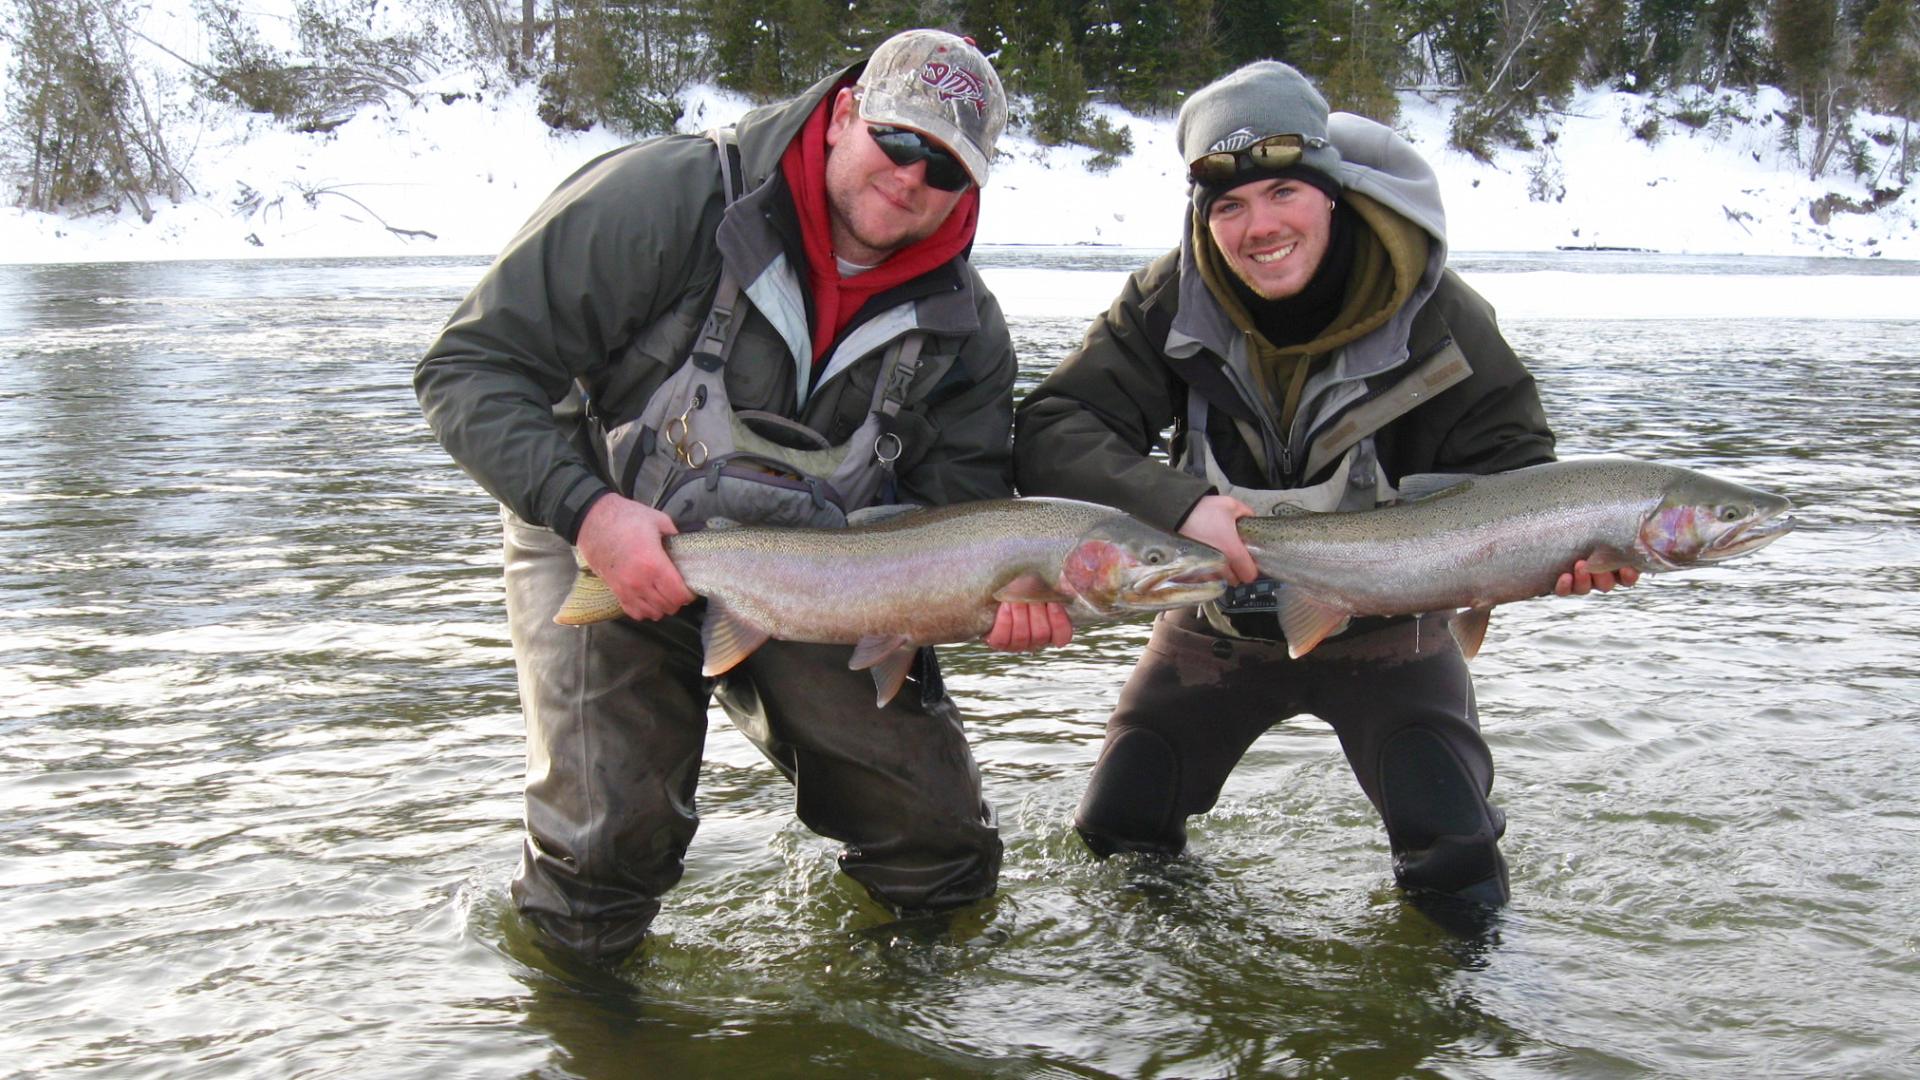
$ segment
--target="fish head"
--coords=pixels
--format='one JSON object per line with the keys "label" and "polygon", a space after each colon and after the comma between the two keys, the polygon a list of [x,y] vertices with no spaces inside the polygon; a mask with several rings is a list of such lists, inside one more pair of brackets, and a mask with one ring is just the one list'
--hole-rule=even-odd
{"label": "fish head", "polygon": [[1782,496],[1683,469],[1678,477],[1665,487],[1661,501],[1643,519],[1639,539],[1642,552],[1657,569],[1677,569],[1717,563],[1757,550],[1792,530],[1791,502]]}
{"label": "fish head", "polygon": [[1101,616],[1162,610],[1203,603],[1220,597],[1228,584],[1225,556],[1210,546],[1155,528],[1117,511],[1081,534],[1064,558],[1058,579],[1059,589],[1075,598],[1075,606]]}

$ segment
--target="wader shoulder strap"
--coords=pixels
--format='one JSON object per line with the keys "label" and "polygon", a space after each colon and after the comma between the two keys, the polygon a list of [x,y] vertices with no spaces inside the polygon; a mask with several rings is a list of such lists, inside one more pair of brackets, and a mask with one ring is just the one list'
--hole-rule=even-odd
{"label": "wader shoulder strap", "polygon": [[[691,361],[705,371],[717,371],[725,362],[739,331],[739,322],[734,315],[741,289],[738,283],[723,262],[715,297],[690,357]],[[730,207],[741,194],[737,165],[738,148],[728,137],[728,129],[715,128],[708,131],[707,136],[716,146],[721,177],[724,205]]]}
{"label": "wader shoulder strap", "polygon": [[[914,331],[906,334],[886,351],[876,383],[868,420],[856,434],[855,441],[860,441],[863,435],[872,438],[871,449],[865,456],[866,461],[879,469],[878,484],[869,498],[877,497],[881,503],[897,501],[897,478],[894,473],[894,464],[905,450],[902,441],[893,428],[893,419],[906,402],[908,393],[920,363],[925,334]],[[843,477],[842,483],[851,486],[853,477]]]}
{"label": "wader shoulder strap", "polygon": [[1351,409],[1332,427],[1317,434],[1309,446],[1305,475],[1312,476],[1365,437],[1379,431],[1414,408],[1469,377],[1473,371],[1461,349],[1450,337],[1434,353],[1397,381],[1385,392]]}
{"label": "wader shoulder strap", "polygon": [[1187,409],[1185,441],[1180,460],[1181,467],[1191,475],[1204,478],[1207,474],[1206,463],[1206,430],[1209,408],[1205,399],[1189,385],[1187,396]]}
{"label": "wader shoulder strap", "polygon": [[[1189,474],[1204,478],[1209,475],[1202,449],[1211,451],[1206,442],[1206,435],[1210,405],[1194,387],[1188,386],[1186,445],[1181,464]],[[1264,440],[1254,425],[1239,417],[1230,417],[1237,431],[1250,449],[1263,459],[1271,459]]]}

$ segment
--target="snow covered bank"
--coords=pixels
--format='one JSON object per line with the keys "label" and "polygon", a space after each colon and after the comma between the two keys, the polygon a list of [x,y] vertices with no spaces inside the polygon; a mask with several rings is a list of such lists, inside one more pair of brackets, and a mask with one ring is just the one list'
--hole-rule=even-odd
{"label": "snow covered bank", "polygon": [[[556,182],[589,158],[624,141],[603,131],[558,134],[537,121],[531,89],[485,90],[466,75],[429,85],[415,109],[368,108],[328,135],[301,135],[247,115],[194,133],[188,171],[197,193],[181,205],[160,204],[151,224],[129,213],[72,220],[8,208],[0,212],[0,262],[35,262],[493,254]],[[1630,95],[1596,92],[1583,95],[1537,136],[1538,150],[1504,151],[1486,165],[1446,147],[1447,103],[1406,95],[1400,127],[1429,157],[1441,176],[1455,251],[1540,251],[1563,247],[1640,248],[1672,254],[1823,255],[1920,260],[1920,184],[1874,214],[1835,213],[1823,225],[1808,208],[1831,194],[1858,202],[1870,197],[1869,183],[1830,177],[1810,182],[1781,155],[1777,95],[1727,96],[1714,123],[1697,130],[1674,118],[1676,106]],[[1013,134],[1004,140],[983,210],[981,244],[1087,244],[1160,249],[1176,243],[1185,185],[1169,118],[1143,118],[1108,112],[1132,131],[1135,152],[1107,173],[1089,173],[1084,148],[1044,148]],[[683,127],[692,131],[729,121],[749,106],[736,96],[705,91],[692,97]],[[1651,117],[1660,120],[1654,142],[1635,136]],[[1863,125],[1869,135],[1894,125],[1886,119]]]}

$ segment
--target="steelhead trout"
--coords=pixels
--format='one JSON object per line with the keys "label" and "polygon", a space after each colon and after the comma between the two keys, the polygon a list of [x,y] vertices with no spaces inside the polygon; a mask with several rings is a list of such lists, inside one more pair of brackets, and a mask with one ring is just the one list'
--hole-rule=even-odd
{"label": "steelhead trout", "polygon": [[[667,538],[666,550],[691,591],[706,598],[703,674],[714,677],[737,665],[768,639],[856,646],[849,668],[872,670],[881,706],[895,695],[919,646],[977,639],[991,629],[1000,601],[1057,602],[1067,605],[1076,625],[1204,602],[1222,595],[1226,574],[1224,557],[1211,547],[1168,534],[1109,507],[1064,499],[1030,498],[967,503],[933,508],[890,508],[856,514],[845,529],[781,528],[725,524]],[[621,616],[620,605],[602,580],[584,568],[555,622],[581,625]]]}
{"label": "steelhead trout", "polygon": [[1461,608],[1451,625],[1465,655],[1472,658],[1484,637],[1489,610],[1497,604],[1545,594],[1582,557],[1596,573],[1632,566],[1644,572],[1674,571],[1718,563],[1761,548],[1792,529],[1788,499],[1682,468],[1619,458],[1570,459],[1488,476],[1434,475],[1402,480],[1403,501],[1377,509],[1345,514],[1294,514],[1240,519],[1239,532],[1263,574],[1278,582],[1278,616],[1292,656],[1302,656],[1357,615],[1402,615]]}

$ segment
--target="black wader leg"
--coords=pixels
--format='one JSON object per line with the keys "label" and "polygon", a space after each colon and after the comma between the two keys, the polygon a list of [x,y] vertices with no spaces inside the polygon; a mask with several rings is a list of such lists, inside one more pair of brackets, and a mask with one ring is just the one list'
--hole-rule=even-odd
{"label": "black wader leg", "polygon": [[[1440,894],[1497,908],[1509,897],[1506,863],[1497,846],[1506,826],[1503,813],[1488,801],[1494,775],[1490,752],[1479,730],[1470,674],[1465,661],[1449,641],[1446,647],[1403,663],[1330,664],[1318,682],[1318,712],[1333,725],[1357,779],[1379,812],[1387,830],[1397,883],[1410,892]],[[1444,641],[1444,630],[1423,635]]]}
{"label": "black wader leg", "polygon": [[1293,714],[1283,687],[1262,660],[1273,648],[1260,643],[1232,641],[1192,629],[1191,615],[1161,615],[1108,723],[1104,746],[1075,817],[1075,827],[1096,855],[1104,857],[1118,851],[1178,854],[1186,846],[1185,818],[1212,809],[1226,779],[1252,742],[1274,723]]}
{"label": "black wader leg", "polygon": [[560,627],[551,621],[575,579],[573,549],[552,532],[508,517],[505,532],[506,583],[510,626],[528,741],[525,842],[522,864],[510,890],[515,905],[546,941],[593,961],[615,963],[639,945],[667,890],[683,876],[683,857],[697,825],[694,797],[705,734],[707,693],[701,676],[697,622],[684,616],[643,624],[624,619],[581,627]]}
{"label": "black wader leg", "polygon": [[1002,845],[956,705],[942,693],[926,694],[922,667],[883,710],[875,708],[875,688],[869,672],[848,670],[849,647],[769,641],[720,682],[716,695],[736,724],[795,785],[796,816],[815,833],[845,843],[839,866],[881,904],[902,913],[953,908],[993,895],[1001,863]]}

